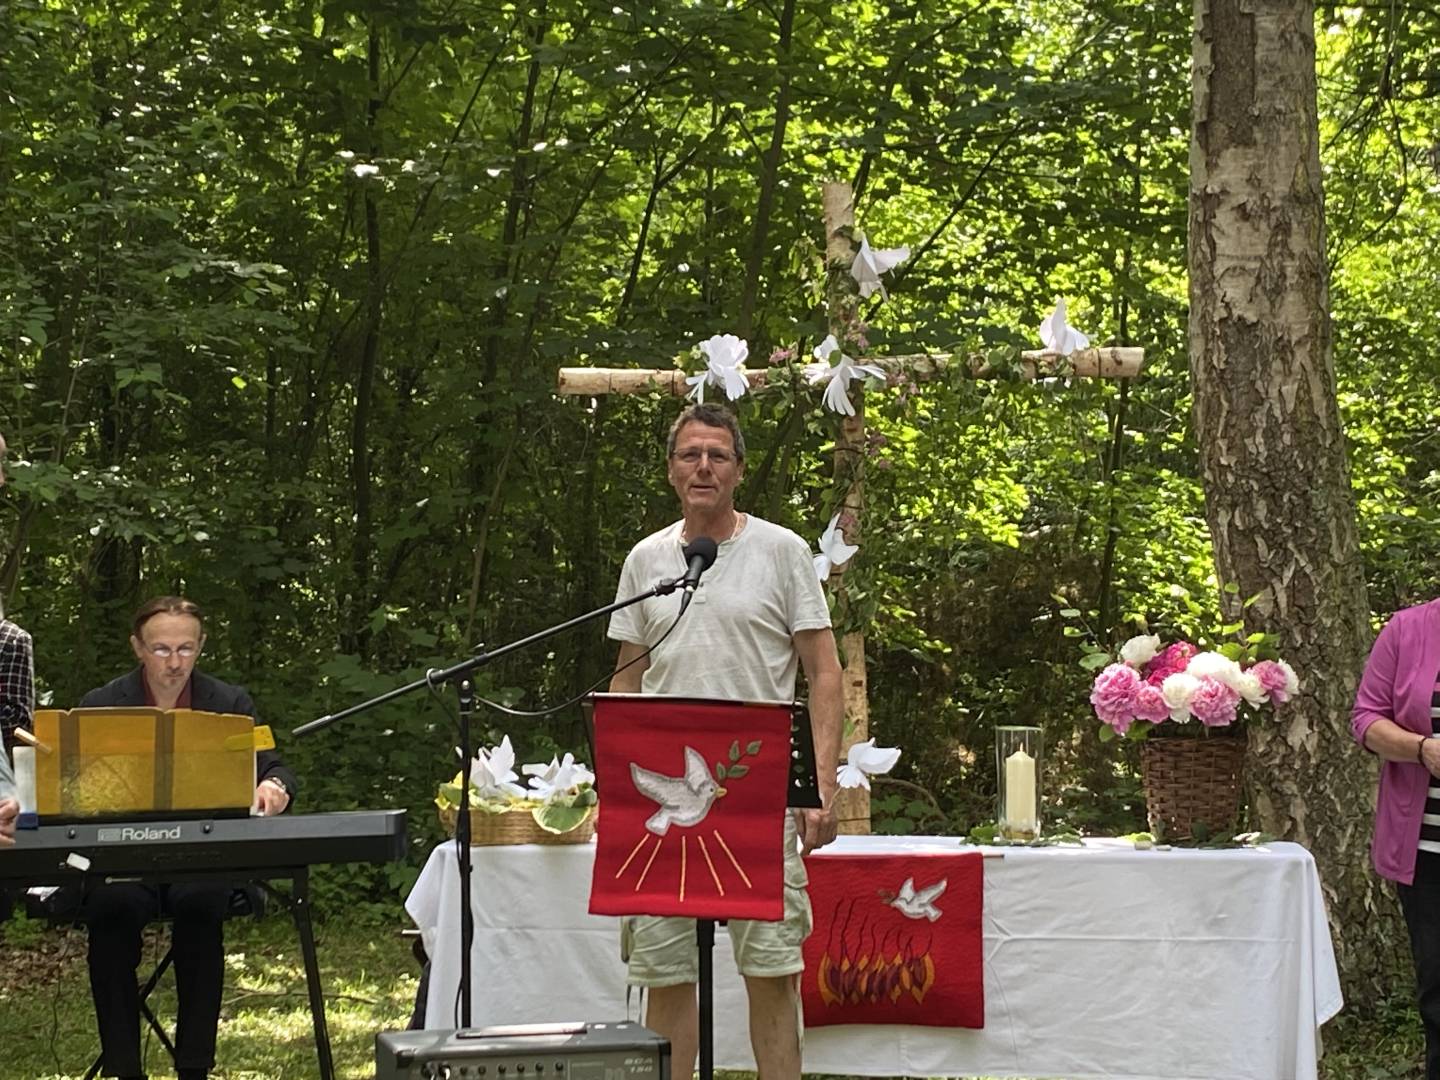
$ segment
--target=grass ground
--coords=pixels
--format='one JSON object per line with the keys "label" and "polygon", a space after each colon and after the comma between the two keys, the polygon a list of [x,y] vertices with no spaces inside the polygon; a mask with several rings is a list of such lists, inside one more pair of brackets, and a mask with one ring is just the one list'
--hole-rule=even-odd
{"label": "grass ground", "polygon": [[[19,919],[0,928],[0,1080],[79,1080],[98,1047],[85,976],[83,933]],[[318,1075],[298,940],[287,917],[274,914],[262,921],[238,920],[227,925],[227,978],[219,1037],[217,1080],[297,1080]],[[317,928],[318,947],[337,1076],[351,1080],[373,1077],[373,1041],[377,1031],[404,1027],[410,1013],[419,976],[408,945],[392,928],[332,919]],[[1322,1080],[1408,1080],[1424,1076],[1419,1066],[1422,1042],[1418,1017],[1409,1005],[1381,1006],[1363,1019],[1350,1010],[1326,1026]],[[153,1036],[147,1043],[147,1067],[155,1080],[174,1076],[167,1054]],[[156,1012],[168,1026],[175,1010],[173,982],[167,977],[155,993]],[[165,942],[158,932],[147,938],[147,955],[158,960]],[[726,1074],[723,1080],[744,1080],[750,1074]]]}
{"label": "grass ground", "polygon": [[[0,1080],[79,1080],[98,1050],[85,970],[85,941],[83,931],[55,929],[24,920],[6,925],[0,957]],[[287,1080],[318,1075],[302,961],[293,925],[283,913],[260,921],[236,920],[226,925],[227,974],[217,1052],[219,1080]],[[337,1076],[351,1080],[374,1075],[373,1043],[377,1031],[404,1027],[409,1018],[419,974],[408,945],[394,930],[353,926],[334,920],[317,927],[317,944]],[[173,1077],[173,1067],[162,1045],[152,1036],[146,1043],[146,1065],[152,1078]],[[172,1032],[175,1000],[173,979],[165,977],[153,996],[156,1013]],[[146,938],[146,957],[158,959],[165,949],[158,931]]]}

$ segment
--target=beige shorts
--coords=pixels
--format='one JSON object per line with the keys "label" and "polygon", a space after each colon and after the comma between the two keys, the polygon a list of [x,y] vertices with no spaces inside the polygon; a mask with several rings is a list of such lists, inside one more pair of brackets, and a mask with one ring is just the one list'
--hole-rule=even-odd
{"label": "beige shorts", "polygon": [[[802,947],[813,926],[812,912],[806,888],[809,881],[799,852],[793,812],[785,811],[784,916],[780,922],[732,920],[727,923],[737,970],[746,977],[780,977],[800,974],[804,968]],[[697,982],[699,977],[695,919],[677,917],[633,916],[622,919],[621,954],[627,965],[627,980],[632,986],[663,987]]]}

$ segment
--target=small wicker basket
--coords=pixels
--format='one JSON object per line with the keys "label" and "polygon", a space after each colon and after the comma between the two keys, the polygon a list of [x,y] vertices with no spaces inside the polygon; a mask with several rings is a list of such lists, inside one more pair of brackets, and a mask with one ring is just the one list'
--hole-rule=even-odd
{"label": "small wicker basket", "polygon": [[[493,813],[475,809],[470,809],[471,845],[570,844],[588,843],[594,835],[596,812],[590,813],[580,825],[564,833],[552,833],[540,827],[535,821],[529,808],[518,808],[498,813]],[[439,808],[439,818],[449,837],[454,837],[459,814],[452,808]]]}
{"label": "small wicker basket", "polygon": [[1165,840],[1193,840],[1196,824],[1203,824],[1209,836],[1218,837],[1238,831],[1242,789],[1242,771],[1247,741],[1242,737],[1212,735],[1204,738],[1150,738],[1141,743],[1142,776],[1151,831]]}

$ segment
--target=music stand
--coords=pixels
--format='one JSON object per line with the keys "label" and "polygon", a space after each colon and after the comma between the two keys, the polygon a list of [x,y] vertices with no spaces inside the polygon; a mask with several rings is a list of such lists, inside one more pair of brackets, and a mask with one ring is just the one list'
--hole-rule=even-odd
{"label": "music stand", "polygon": [[[821,809],[813,738],[808,711],[802,703],[765,703],[717,702],[712,700],[654,695],[594,694],[583,703],[586,721],[595,751],[592,755],[599,775],[601,755],[594,740],[602,738],[594,722],[595,705],[610,700],[645,699],[647,705],[663,710],[668,706],[721,705],[742,711],[756,704],[774,706],[782,704],[789,710],[789,748],[787,766],[784,776],[785,792],[782,804],[787,809]],[[702,1080],[712,1080],[714,1068],[713,1032],[713,953],[716,918],[696,918],[698,960],[698,1036],[699,1074]],[[612,905],[597,910],[592,889],[592,911],[601,910],[606,914],[673,914],[668,911],[657,911],[642,904],[624,912]],[[597,781],[597,791],[604,780],[601,776]]]}

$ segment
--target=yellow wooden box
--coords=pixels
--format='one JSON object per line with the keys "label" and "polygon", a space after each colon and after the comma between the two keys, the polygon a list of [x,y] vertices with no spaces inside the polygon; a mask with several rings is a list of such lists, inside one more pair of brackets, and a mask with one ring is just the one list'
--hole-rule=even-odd
{"label": "yellow wooden box", "polygon": [[36,754],[36,807],[40,816],[150,815],[174,811],[245,812],[252,804],[256,782],[256,730],[253,717],[182,709],[170,710],[142,707],[37,710],[34,715],[34,734],[51,751]]}

